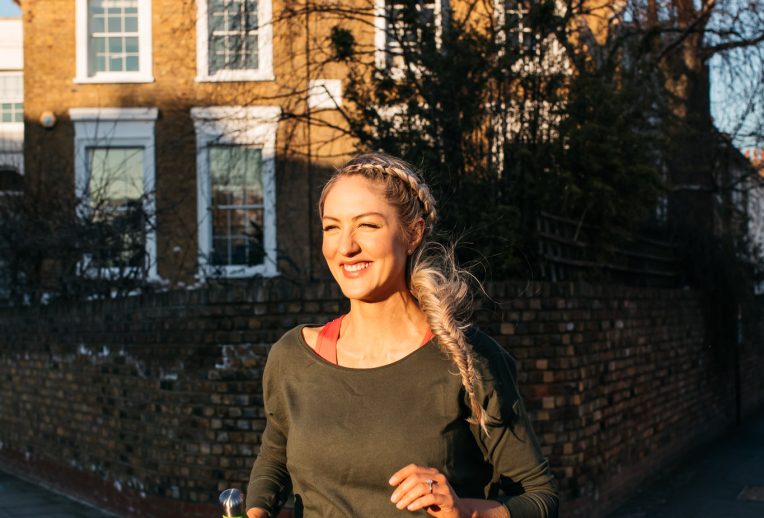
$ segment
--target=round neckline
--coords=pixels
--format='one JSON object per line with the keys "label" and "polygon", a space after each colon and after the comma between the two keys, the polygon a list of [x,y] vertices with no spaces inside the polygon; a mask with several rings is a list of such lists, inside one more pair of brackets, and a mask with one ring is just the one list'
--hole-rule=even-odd
{"label": "round neckline", "polygon": [[383,370],[400,364],[411,358],[429,346],[435,340],[434,336],[429,340],[420,346],[404,356],[390,363],[374,367],[362,368],[357,368],[344,366],[332,363],[322,357],[308,344],[303,335],[302,330],[307,327],[322,327],[309,324],[302,324],[296,327],[298,341],[305,352],[318,363],[338,370],[350,372],[370,372]]}

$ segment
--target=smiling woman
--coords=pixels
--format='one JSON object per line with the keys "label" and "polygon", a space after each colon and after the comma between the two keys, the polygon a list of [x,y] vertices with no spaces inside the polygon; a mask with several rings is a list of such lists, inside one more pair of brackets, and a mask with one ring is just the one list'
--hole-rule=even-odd
{"label": "smiling woman", "polygon": [[394,517],[409,514],[451,518],[548,517],[557,515],[557,494],[551,474],[533,432],[517,388],[514,360],[497,343],[467,322],[470,294],[464,273],[456,267],[452,252],[428,239],[437,218],[433,197],[419,174],[406,162],[383,154],[364,154],[350,161],[331,178],[322,192],[319,208],[323,229],[323,253],[332,274],[350,303],[350,312],[323,326],[297,326],[272,347],[264,373],[264,393],[267,424],[248,487],[247,504],[249,518],[275,516],[281,496],[291,487],[296,498],[296,516]]}
{"label": "smiling woman", "polygon": [[382,185],[361,176],[348,176],[333,183],[322,203],[323,244],[322,248],[323,254],[332,273],[347,299],[373,302],[388,298],[391,292],[404,292],[406,288],[404,272],[408,256],[421,239],[421,228],[417,235],[411,236],[401,228],[396,208],[386,201]]}

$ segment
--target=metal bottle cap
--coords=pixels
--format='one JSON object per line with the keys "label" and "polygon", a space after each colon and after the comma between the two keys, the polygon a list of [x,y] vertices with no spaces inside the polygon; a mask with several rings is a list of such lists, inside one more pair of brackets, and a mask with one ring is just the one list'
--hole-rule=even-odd
{"label": "metal bottle cap", "polygon": [[243,497],[241,491],[234,488],[223,490],[220,495],[219,500],[223,510],[223,518],[241,518],[244,516],[243,505]]}

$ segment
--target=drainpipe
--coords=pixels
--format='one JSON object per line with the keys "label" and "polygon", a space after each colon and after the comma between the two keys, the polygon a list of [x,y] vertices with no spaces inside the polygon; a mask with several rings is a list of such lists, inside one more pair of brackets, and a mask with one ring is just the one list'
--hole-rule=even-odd
{"label": "drainpipe", "polygon": [[306,91],[305,95],[306,125],[306,146],[307,150],[306,157],[306,168],[308,193],[307,214],[308,236],[308,252],[307,271],[308,279],[313,280],[312,264],[314,253],[314,232],[313,213],[314,209],[313,190],[312,157],[311,115],[310,104],[310,37],[310,0],[305,0],[305,74],[306,80],[305,85]]}

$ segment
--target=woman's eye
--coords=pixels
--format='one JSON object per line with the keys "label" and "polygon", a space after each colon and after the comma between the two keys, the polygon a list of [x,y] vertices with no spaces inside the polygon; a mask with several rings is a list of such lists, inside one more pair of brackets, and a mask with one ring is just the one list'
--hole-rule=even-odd
{"label": "woman's eye", "polygon": [[336,229],[338,227],[334,225],[323,226],[323,231],[325,232]]}
{"label": "woman's eye", "polygon": [[358,226],[363,227],[376,229],[380,228],[380,226],[376,224],[372,223],[362,223]]}

